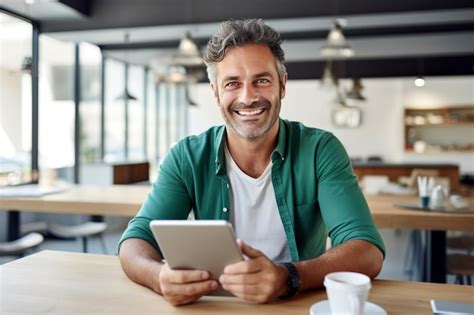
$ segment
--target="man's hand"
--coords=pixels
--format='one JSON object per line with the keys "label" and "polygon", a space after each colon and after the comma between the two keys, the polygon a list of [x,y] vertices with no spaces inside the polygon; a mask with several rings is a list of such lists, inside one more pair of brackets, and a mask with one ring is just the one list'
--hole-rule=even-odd
{"label": "man's hand", "polygon": [[218,282],[214,280],[209,280],[209,272],[198,270],[173,270],[169,268],[168,264],[165,263],[161,268],[159,275],[160,291],[164,298],[173,305],[176,306],[190,303],[211,292],[218,288]]}
{"label": "man's hand", "polygon": [[218,279],[224,289],[229,291],[236,296],[246,300],[261,303],[266,303],[286,293],[287,289],[288,270],[285,267],[274,263],[269,259],[260,251],[251,247],[240,240],[238,242],[243,254],[250,259],[229,265],[224,270],[224,274]]}

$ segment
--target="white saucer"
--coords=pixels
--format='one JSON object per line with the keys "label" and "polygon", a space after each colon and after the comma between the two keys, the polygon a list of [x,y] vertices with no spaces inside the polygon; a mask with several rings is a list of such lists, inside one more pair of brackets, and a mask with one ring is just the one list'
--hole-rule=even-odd
{"label": "white saucer", "polygon": [[[319,302],[312,305],[310,309],[310,315],[333,315],[330,310],[329,300],[325,300]],[[366,302],[365,304],[364,311],[364,315],[387,315],[387,313],[383,308],[376,304],[370,302]]]}

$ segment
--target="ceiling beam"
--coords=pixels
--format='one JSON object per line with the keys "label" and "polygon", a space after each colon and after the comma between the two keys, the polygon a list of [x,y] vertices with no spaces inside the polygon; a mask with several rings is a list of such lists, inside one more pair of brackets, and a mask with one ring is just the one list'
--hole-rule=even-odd
{"label": "ceiling beam", "polygon": [[[267,19],[279,19],[308,17],[341,16],[368,14],[393,13],[416,11],[443,10],[469,8],[474,8],[474,0],[458,0],[454,1],[438,0],[400,0],[396,1],[362,0],[319,1],[309,0],[290,1],[286,0],[269,0],[230,2],[219,0],[153,0],[93,0],[90,4],[90,16],[82,21],[45,21],[42,26],[45,32],[53,32],[98,29],[132,27],[164,25],[173,25],[218,22],[232,18],[246,18],[255,17]],[[74,2],[82,2],[78,0],[63,0]]]}
{"label": "ceiling beam", "polygon": [[[334,67],[334,71],[337,77],[342,78],[368,78],[424,76],[443,76],[466,75],[474,75],[474,53],[473,55],[433,57],[407,58],[374,59],[366,60],[358,60],[336,61]],[[286,66],[289,75],[289,79],[318,79],[322,78],[325,61],[305,61],[303,62],[288,62]]]}
{"label": "ceiling beam", "polygon": [[67,6],[81,14],[85,16],[90,16],[91,14],[91,1],[93,0],[59,0],[59,2]]}
{"label": "ceiling beam", "polygon": [[[386,36],[414,34],[444,33],[474,30],[474,22],[469,23],[460,23],[440,25],[406,26],[378,28],[364,28],[343,30],[346,38],[366,37],[373,36]],[[180,39],[171,40],[159,40],[147,42],[142,42],[122,43],[98,45],[103,51],[120,50],[133,50],[140,49],[163,48],[174,48],[178,46]],[[284,32],[280,33],[282,39],[287,40],[318,39],[323,39],[327,37],[328,31],[324,30],[325,31],[289,32]],[[209,37],[199,37],[194,39],[198,45],[203,46],[207,44]]]}

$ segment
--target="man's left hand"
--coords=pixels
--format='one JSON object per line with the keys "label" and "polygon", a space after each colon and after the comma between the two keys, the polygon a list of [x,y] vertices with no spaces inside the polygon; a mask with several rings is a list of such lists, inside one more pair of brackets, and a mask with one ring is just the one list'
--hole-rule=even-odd
{"label": "man's left hand", "polygon": [[251,247],[240,240],[238,240],[239,245],[243,253],[248,259],[227,266],[224,270],[224,274],[220,276],[219,281],[224,289],[229,291],[236,296],[246,300],[261,303],[265,303],[285,294],[289,288],[287,286],[288,272],[284,266],[274,263],[269,259],[260,251]]}

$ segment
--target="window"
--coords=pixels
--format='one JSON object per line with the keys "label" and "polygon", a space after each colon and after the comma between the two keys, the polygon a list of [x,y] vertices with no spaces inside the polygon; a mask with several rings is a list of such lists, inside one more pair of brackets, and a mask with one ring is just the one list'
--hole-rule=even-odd
{"label": "window", "polygon": [[74,83],[74,51],[75,47],[73,43],[60,41],[41,34],[39,41],[40,46],[39,65],[39,156],[40,178],[48,180],[56,176],[63,180],[73,181],[74,151],[74,112],[75,108],[73,99]]}
{"label": "window", "polygon": [[80,43],[80,69],[81,91],[80,116],[80,140],[81,144],[80,153],[81,165],[100,160],[100,140],[101,108],[100,100],[101,86],[101,52],[98,47],[87,43]]}
{"label": "window", "polygon": [[121,161],[125,160],[125,149],[124,145],[125,133],[125,103],[121,96],[123,96],[125,88],[125,67],[124,63],[115,60],[107,57],[105,67],[105,150],[104,160],[108,162]]}
{"label": "window", "polygon": [[31,177],[32,99],[31,66],[32,62],[32,38],[33,28],[30,23],[4,13],[0,12],[0,185],[12,185],[30,181]]}
{"label": "window", "polygon": [[128,90],[131,95],[137,99],[135,100],[128,100],[128,115],[129,113],[128,121],[129,125],[128,160],[145,160],[144,137],[144,96],[145,74],[144,67],[129,65],[128,86]]}

